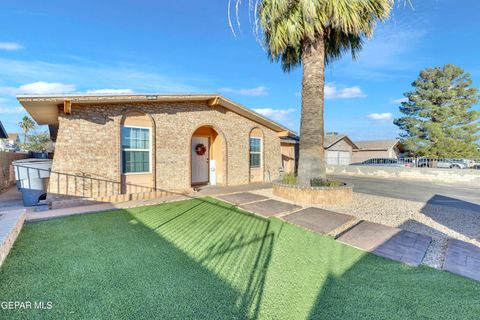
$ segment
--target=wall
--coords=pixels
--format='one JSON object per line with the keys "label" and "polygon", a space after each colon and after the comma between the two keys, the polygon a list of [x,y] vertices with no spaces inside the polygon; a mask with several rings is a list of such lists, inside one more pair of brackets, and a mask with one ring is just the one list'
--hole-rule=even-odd
{"label": "wall", "polygon": [[299,144],[297,143],[290,143],[282,142],[281,145],[282,163],[283,169],[285,173],[296,173],[296,163],[298,158]]}
{"label": "wall", "polygon": [[463,183],[480,185],[480,170],[445,169],[423,168],[404,168],[369,166],[349,166],[327,166],[327,174],[338,175],[345,175],[369,177],[392,179],[401,179],[450,183]]}
{"label": "wall", "polygon": [[14,171],[13,170],[12,161],[28,158],[27,154],[23,153],[19,153],[7,152],[0,151],[0,193],[4,192],[7,189],[15,183]]}
{"label": "wall", "polygon": [[[130,110],[139,110],[153,118],[155,130],[156,188],[174,191],[183,191],[190,190],[191,150],[191,137],[195,130],[204,125],[210,125],[225,138],[225,149],[227,185],[237,185],[249,183],[249,135],[253,128],[259,128],[265,137],[263,142],[264,150],[264,174],[267,181],[278,177],[281,164],[280,139],[274,131],[243,117],[220,106],[210,107],[204,102],[153,102],[149,103],[81,105],[73,105],[71,115],[60,114],[55,156],[53,160],[52,171],[77,175],[82,175],[113,182],[105,187],[109,193],[120,193],[120,125],[123,115]],[[60,181],[52,175],[50,182],[49,197],[63,191],[66,186],[66,181]],[[73,194],[82,195],[77,185]],[[104,190],[102,185],[99,189]]]}

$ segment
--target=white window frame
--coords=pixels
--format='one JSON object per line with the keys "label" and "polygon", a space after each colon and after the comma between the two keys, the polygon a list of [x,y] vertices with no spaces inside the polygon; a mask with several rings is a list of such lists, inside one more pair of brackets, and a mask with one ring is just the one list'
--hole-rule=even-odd
{"label": "white window frame", "polygon": [[[121,167],[122,175],[132,175],[151,174],[152,172],[152,131],[150,127],[146,127],[127,125],[122,125],[121,128],[121,139],[120,143],[121,149],[120,154],[121,152]],[[147,129],[149,133],[148,135],[149,137],[149,149],[124,149],[122,144],[123,142],[122,128],[128,128]],[[123,152],[127,150],[130,151],[148,151],[149,163],[149,170],[144,172],[124,172],[123,169]]]}
{"label": "white window frame", "polygon": [[[261,137],[251,136],[249,138],[249,168],[252,169],[261,169],[263,166],[263,140]],[[260,151],[256,152],[257,151],[252,152],[250,149],[250,145],[251,145],[250,139],[256,139],[260,140]],[[253,167],[251,166],[250,155],[253,154],[259,154],[260,156],[260,163],[258,167],[257,166]]]}

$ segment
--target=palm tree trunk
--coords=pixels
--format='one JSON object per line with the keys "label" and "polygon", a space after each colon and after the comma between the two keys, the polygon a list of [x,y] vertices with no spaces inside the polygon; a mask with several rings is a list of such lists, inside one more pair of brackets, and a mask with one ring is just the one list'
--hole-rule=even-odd
{"label": "palm tree trunk", "polygon": [[310,180],[314,178],[321,178],[326,179],[326,170],[324,152],[324,88],[325,46],[323,36],[319,36],[313,41],[307,41],[303,44],[302,53],[303,74],[302,83],[302,106],[301,115],[300,138],[298,173],[298,183],[304,185],[310,185]]}

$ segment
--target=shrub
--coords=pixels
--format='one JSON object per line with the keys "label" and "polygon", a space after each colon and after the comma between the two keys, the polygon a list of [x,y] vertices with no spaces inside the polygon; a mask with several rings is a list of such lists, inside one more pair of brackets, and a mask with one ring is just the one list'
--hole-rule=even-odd
{"label": "shrub", "polygon": [[283,177],[282,183],[283,182],[284,184],[288,184],[292,185],[296,184],[297,178],[295,174],[293,173],[286,173]]}
{"label": "shrub", "polygon": [[336,187],[343,186],[344,184],[344,183],[337,181],[333,180],[329,180],[321,178],[313,178],[315,179],[311,179],[310,184],[313,187]]}

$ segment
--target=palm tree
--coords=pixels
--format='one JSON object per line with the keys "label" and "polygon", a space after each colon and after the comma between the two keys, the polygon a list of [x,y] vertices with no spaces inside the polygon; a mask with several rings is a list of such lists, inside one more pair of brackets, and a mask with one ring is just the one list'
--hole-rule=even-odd
{"label": "palm tree", "polygon": [[36,125],[36,124],[30,117],[26,116],[24,116],[19,124],[19,125],[22,129],[24,133],[23,143],[24,145],[26,144],[27,136],[29,131],[35,129]]}
{"label": "palm tree", "polygon": [[263,38],[264,44],[272,61],[281,61],[283,70],[287,72],[300,65],[303,65],[302,92],[302,102],[300,136],[300,146],[297,183],[308,185],[313,178],[326,179],[326,173],[323,142],[324,138],[324,66],[343,55],[348,50],[354,58],[356,53],[362,48],[363,40],[367,37],[371,36],[377,21],[382,21],[388,18],[393,4],[393,0],[259,0],[257,7],[253,8],[260,27],[263,32]]}

